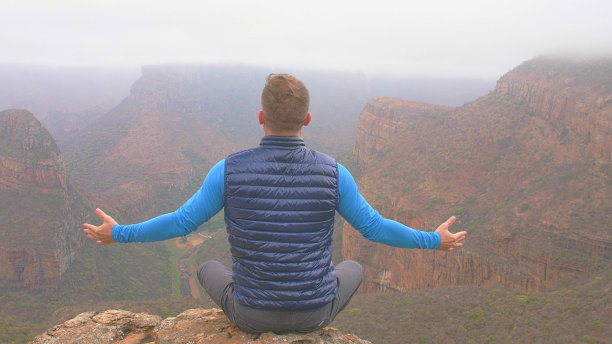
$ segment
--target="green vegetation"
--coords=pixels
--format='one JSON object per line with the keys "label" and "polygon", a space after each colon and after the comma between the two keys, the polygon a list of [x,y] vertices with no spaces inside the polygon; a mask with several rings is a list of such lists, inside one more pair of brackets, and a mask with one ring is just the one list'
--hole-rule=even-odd
{"label": "green vegetation", "polygon": [[476,311],[471,313],[467,316],[467,320],[464,327],[467,329],[477,329],[482,328],[486,325],[487,317],[487,312],[481,309],[479,309]]}
{"label": "green vegetation", "polygon": [[170,256],[169,260],[170,260],[169,268],[172,273],[172,281],[173,291],[172,295],[177,297],[181,297],[180,284],[180,272],[178,268],[178,264],[180,259],[186,250],[182,250],[176,247],[172,241],[168,240],[164,242],[166,250],[169,252]]}
{"label": "green vegetation", "polygon": [[14,247],[17,243],[21,244],[26,243],[32,247],[39,245],[43,246],[47,245],[48,238],[41,234],[40,228],[51,228],[58,226],[56,218],[49,215],[53,213],[61,213],[65,206],[65,201],[62,195],[58,194],[44,194],[32,191],[23,191],[19,192],[7,190],[2,190],[0,193],[0,218],[6,228],[0,231],[0,242],[7,242]]}
{"label": "green vegetation", "polygon": [[468,227],[468,231],[476,230],[479,229],[479,224],[480,226],[481,220],[477,218],[473,220],[471,225]]}
{"label": "green vegetation", "polygon": [[39,288],[31,290],[0,288],[0,343],[24,343],[40,333],[45,329],[74,316],[79,313],[71,313],[60,319],[52,313],[62,307],[75,307],[82,311],[91,310],[95,305],[120,300],[138,302],[170,296],[171,277],[168,267],[169,256],[162,244],[132,244],[128,247],[119,245],[101,246],[87,241],[81,253],[63,275],[60,282],[49,281]]}
{"label": "green vegetation", "polygon": [[346,311],[340,313],[331,325],[346,333],[353,333],[374,343],[444,343],[448,342],[465,343],[518,343],[541,342],[562,343],[581,342],[603,343],[612,338],[612,327],[608,326],[611,296],[608,290],[612,284],[612,270],[609,266],[598,274],[590,278],[575,281],[547,292],[537,293],[517,292],[511,289],[468,286],[459,286],[386,294],[361,294],[355,295]]}
{"label": "green vegetation", "polygon": [[188,147],[184,147],[180,150],[182,155],[186,157],[190,162],[194,169],[198,172],[195,173],[199,175],[204,175],[209,171],[210,165],[205,157],[201,156],[192,149]]}

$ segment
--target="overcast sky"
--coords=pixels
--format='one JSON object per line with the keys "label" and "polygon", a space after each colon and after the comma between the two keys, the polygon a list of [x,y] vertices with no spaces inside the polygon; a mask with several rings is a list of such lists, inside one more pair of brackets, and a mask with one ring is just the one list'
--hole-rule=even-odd
{"label": "overcast sky", "polygon": [[276,68],[280,73],[283,67],[300,67],[360,71],[370,74],[448,76],[496,78],[522,62],[536,56],[553,52],[612,55],[612,0],[515,0],[507,1],[485,0],[355,1],[313,0],[253,1],[121,0],[92,1],[82,0],[0,0],[0,63],[26,63],[50,65],[86,65],[129,66],[165,63],[241,63]]}

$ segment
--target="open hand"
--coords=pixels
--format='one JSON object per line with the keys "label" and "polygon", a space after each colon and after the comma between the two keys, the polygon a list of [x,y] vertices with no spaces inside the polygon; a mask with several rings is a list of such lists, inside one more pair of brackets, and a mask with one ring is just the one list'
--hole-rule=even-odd
{"label": "open hand", "polygon": [[455,222],[456,218],[455,216],[451,216],[448,220],[440,225],[436,230],[440,235],[441,237],[441,243],[437,250],[452,250],[458,247],[462,247],[463,245],[462,241],[466,238],[467,232],[465,231],[458,232],[453,234],[449,231],[449,227]]}
{"label": "open hand", "polygon": [[86,233],[88,238],[93,240],[97,243],[102,245],[115,243],[115,241],[112,237],[112,232],[113,226],[118,223],[111,217],[106,214],[99,208],[96,211],[96,215],[102,219],[103,223],[99,226],[96,226],[86,223],[82,225],[86,228],[83,229],[84,233]]}

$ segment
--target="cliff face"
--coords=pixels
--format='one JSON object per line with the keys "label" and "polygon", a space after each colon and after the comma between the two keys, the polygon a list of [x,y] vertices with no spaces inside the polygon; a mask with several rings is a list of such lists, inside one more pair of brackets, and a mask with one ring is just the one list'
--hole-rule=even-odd
{"label": "cliff face", "polygon": [[56,281],[69,266],[84,243],[78,220],[83,218],[84,208],[80,203],[79,196],[66,181],[66,172],[60,151],[52,138],[31,113],[21,110],[8,110],[0,113],[0,201],[2,205],[0,213],[3,222],[0,227],[0,261],[8,263],[0,265],[0,282],[5,286],[35,287],[46,281]]}
{"label": "cliff face", "polygon": [[[460,284],[499,285],[531,291],[547,289],[557,283],[587,275],[609,264],[612,257],[612,235],[609,231],[612,211],[612,181],[610,127],[612,103],[606,101],[610,93],[611,61],[587,65],[540,58],[524,64],[501,78],[494,92],[469,104],[453,109],[419,105],[397,100],[373,99],[361,115],[353,156],[361,191],[369,202],[385,216],[422,230],[433,230],[451,215],[459,217],[452,231],[468,230],[465,248],[451,252],[396,249],[365,241],[354,229],[343,232],[343,255],[364,264],[366,275],[362,291],[402,290]],[[431,112],[423,116],[415,116],[415,109],[427,107]]]}
{"label": "cliff face", "polygon": [[353,335],[343,334],[332,328],[326,328],[316,332],[307,334],[290,334],[278,335],[273,333],[253,334],[244,333],[231,324],[220,309],[191,309],[171,318],[162,319],[158,316],[142,313],[135,313],[119,310],[110,310],[99,313],[94,312],[82,313],[72,319],[50,329],[34,339],[33,344],[70,343],[82,343],[86,342],[101,343],[156,343],[160,344],[187,343],[254,343],[263,344],[286,343],[357,344],[366,344],[371,343]]}
{"label": "cliff face", "polygon": [[358,124],[356,143],[353,149],[353,158],[357,163],[362,164],[367,163],[371,158],[375,157],[379,154],[384,154],[389,148],[389,140],[404,131],[409,130],[422,123],[446,116],[453,111],[452,107],[441,106],[419,103],[384,97],[377,97],[370,100],[361,113]]}
{"label": "cliff face", "polygon": [[496,96],[507,97],[522,105],[526,111],[566,130],[573,130],[579,136],[581,143],[586,144],[588,153],[601,158],[611,160],[612,134],[612,95],[611,64],[610,60],[589,61],[581,63],[574,63],[566,61],[553,61],[546,59],[537,59],[525,63],[498,80],[495,92]]}
{"label": "cliff face", "polygon": [[0,174],[2,178],[0,185],[3,189],[14,189],[26,187],[36,187],[40,192],[53,193],[66,188],[66,173],[59,149],[52,138],[34,117],[28,112],[16,110],[8,110],[2,112],[0,132],[0,139],[2,143],[0,162]]}

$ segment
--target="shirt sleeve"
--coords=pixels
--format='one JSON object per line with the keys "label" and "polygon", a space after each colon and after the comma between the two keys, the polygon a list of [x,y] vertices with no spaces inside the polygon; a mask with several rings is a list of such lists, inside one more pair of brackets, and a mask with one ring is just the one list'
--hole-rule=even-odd
{"label": "shirt sleeve", "polygon": [[366,238],[372,241],[381,243],[396,247],[408,248],[435,249],[439,247],[440,243],[440,235],[436,232],[425,232],[413,229],[395,221],[383,218],[376,210],[371,207],[360,193],[353,177],[347,169],[338,163],[339,183],[339,198],[338,211],[343,218],[348,222]]}
{"label": "shirt sleeve", "polygon": [[117,224],[113,227],[112,234],[113,239],[117,242],[123,243],[134,242],[145,242],[160,241],[180,236],[185,236],[196,230],[200,225],[207,221],[221,210],[223,206],[224,180],[225,160],[220,160],[208,173],[201,187],[190,199],[174,212],[165,214],[138,224],[126,225],[121,225]]}

